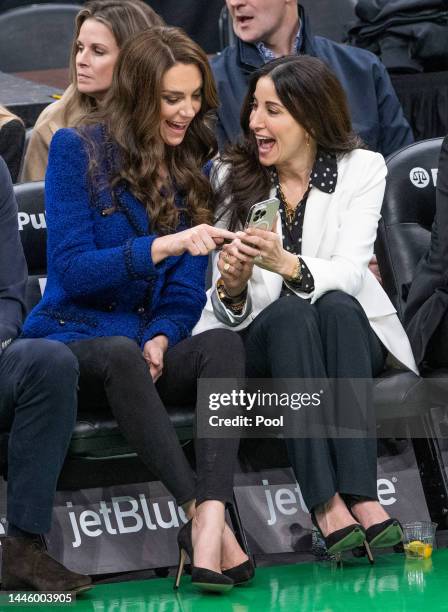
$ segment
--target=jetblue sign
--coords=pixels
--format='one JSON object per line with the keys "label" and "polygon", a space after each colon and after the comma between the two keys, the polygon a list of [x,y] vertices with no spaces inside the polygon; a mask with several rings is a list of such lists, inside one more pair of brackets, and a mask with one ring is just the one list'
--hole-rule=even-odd
{"label": "jetblue sign", "polygon": [[[289,469],[266,470],[261,473],[237,474],[235,492],[239,513],[251,552],[255,554],[270,554],[288,552],[311,553],[310,531],[312,527],[308,512],[298,485],[295,481],[293,471]],[[430,520],[413,449],[410,445],[401,454],[378,457],[377,495],[380,502],[389,514],[398,518],[403,522],[418,520]]]}
{"label": "jetblue sign", "polygon": [[178,555],[176,538],[178,529],[188,520],[185,514],[161,483],[153,482],[98,489],[86,489],[78,491],[58,492],[53,513],[53,521],[51,531],[45,539],[50,553],[70,569],[92,575],[172,566],[177,563]]}

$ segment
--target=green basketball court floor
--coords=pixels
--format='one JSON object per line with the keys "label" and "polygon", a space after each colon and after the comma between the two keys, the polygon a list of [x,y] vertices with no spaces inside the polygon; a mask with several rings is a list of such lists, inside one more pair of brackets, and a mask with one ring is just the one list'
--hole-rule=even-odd
{"label": "green basketball court floor", "polygon": [[5,605],[4,599],[0,610],[30,610],[34,608],[49,610],[112,612],[290,612],[355,612],[359,611],[400,612],[429,612],[448,611],[448,548],[434,551],[432,558],[422,561],[405,559],[401,554],[376,555],[376,565],[370,566],[365,558],[355,559],[349,556],[340,568],[330,562],[319,562],[258,568],[255,578],[250,585],[237,587],[225,595],[203,594],[191,586],[189,576],[184,576],[178,593],[172,591],[173,577],[135,581],[98,584],[90,591],[78,597],[76,605],[45,605],[39,606]]}

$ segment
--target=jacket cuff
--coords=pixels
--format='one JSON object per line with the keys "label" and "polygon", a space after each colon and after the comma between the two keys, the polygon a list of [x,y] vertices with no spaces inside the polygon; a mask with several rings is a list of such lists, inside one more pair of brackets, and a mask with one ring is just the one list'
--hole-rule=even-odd
{"label": "jacket cuff", "polygon": [[218,321],[230,327],[236,327],[244,321],[252,311],[252,304],[249,292],[247,294],[246,300],[242,312],[239,314],[232,313],[231,309],[227,308],[219,298],[217,291],[215,286],[211,294],[211,301],[214,313]]}
{"label": "jacket cuff", "polygon": [[185,327],[176,323],[169,319],[165,318],[155,318],[146,329],[141,342],[141,348],[143,349],[146,342],[154,337],[158,335],[165,335],[168,339],[168,346],[169,348],[175,345],[182,340],[189,336],[189,330]]}
{"label": "jacket cuff", "polygon": [[124,249],[125,265],[130,278],[133,280],[148,280],[155,276],[164,273],[178,261],[179,257],[167,257],[158,264],[154,264],[151,255],[152,242],[158,237],[155,235],[131,239],[125,243]]}

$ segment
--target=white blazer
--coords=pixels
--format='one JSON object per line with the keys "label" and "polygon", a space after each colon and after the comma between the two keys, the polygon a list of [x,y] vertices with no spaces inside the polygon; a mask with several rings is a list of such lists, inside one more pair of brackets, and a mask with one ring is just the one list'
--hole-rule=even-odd
{"label": "white blazer", "polygon": [[[408,338],[397,316],[395,308],[378,281],[368,268],[373,252],[384,192],[387,169],[382,155],[365,150],[357,149],[343,156],[338,162],[338,178],[335,191],[330,194],[322,192],[317,187],[311,188],[306,207],[303,230],[301,256],[313,275],[315,288],[312,293],[294,292],[303,299],[308,299],[313,303],[329,290],[340,290],[356,298],[363,308],[375,333],[394,357],[411,370],[419,374]],[[267,306],[280,296],[283,280],[282,276],[255,266],[252,277],[248,284],[248,300],[241,316],[235,317],[229,310],[223,309],[224,313],[217,317],[213,307],[217,302],[216,298],[212,299],[219,273],[217,266],[217,252],[213,256],[213,284],[207,295],[208,299],[200,319],[193,331],[193,335],[212,328],[231,326],[235,330],[244,329]],[[217,187],[225,178],[227,168],[217,161],[211,175],[212,184]],[[277,230],[281,234],[281,223],[279,219]],[[270,195],[275,197],[275,187]],[[221,220],[220,225],[226,225],[226,221]]]}

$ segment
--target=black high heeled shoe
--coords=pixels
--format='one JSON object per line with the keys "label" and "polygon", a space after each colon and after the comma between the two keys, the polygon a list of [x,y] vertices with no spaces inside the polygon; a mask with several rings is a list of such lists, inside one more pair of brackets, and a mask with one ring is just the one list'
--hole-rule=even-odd
{"label": "black high heeled shoe", "polygon": [[311,518],[314,525],[318,530],[324,540],[327,550],[329,554],[338,555],[345,551],[357,549],[360,547],[364,546],[370,563],[373,563],[374,561],[370,548],[366,538],[366,533],[363,527],[358,523],[353,524],[335,531],[325,536],[324,536],[315,516],[314,512],[311,512]]}
{"label": "black high heeled shoe", "polygon": [[222,574],[232,579],[235,586],[243,584],[248,582],[254,578],[255,572],[255,568],[253,563],[250,557],[248,560],[232,568],[227,569],[222,571]]}
{"label": "black high heeled shoe", "polygon": [[192,540],[192,519],[179,530],[177,538],[179,550],[179,562],[174,585],[174,590],[178,589],[186,558],[188,554],[191,564],[191,576],[192,584],[205,591],[220,592],[224,592],[230,590],[234,585],[234,581],[229,577],[223,574],[204,568],[195,567],[194,564]]}
{"label": "black high heeled shoe", "polygon": [[395,518],[390,518],[382,522],[373,525],[366,529],[366,539],[370,547],[375,548],[388,548],[400,543],[403,539],[403,530],[399,521]]}

